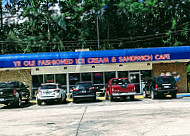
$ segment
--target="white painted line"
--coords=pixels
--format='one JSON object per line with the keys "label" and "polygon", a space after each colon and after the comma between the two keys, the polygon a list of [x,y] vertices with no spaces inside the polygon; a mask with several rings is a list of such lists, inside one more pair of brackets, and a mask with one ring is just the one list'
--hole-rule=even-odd
{"label": "white painted line", "polygon": [[72,105],[71,101],[67,106],[71,106]]}
{"label": "white painted line", "polygon": [[150,102],[144,99],[143,98],[143,102],[147,103],[151,103]]}

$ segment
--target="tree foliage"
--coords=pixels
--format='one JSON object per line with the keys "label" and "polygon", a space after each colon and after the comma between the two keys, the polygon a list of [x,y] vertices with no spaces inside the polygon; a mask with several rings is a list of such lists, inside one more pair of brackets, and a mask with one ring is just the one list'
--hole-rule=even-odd
{"label": "tree foliage", "polygon": [[[16,0],[12,3],[8,3],[2,5],[3,11],[3,26],[1,29],[0,37],[0,41],[2,53],[17,53],[38,52],[61,51],[72,51],[76,48],[89,48],[92,50],[97,50],[98,45],[97,34],[97,29],[99,30],[100,44],[100,50],[108,49],[129,48],[161,47],[164,46],[188,46],[190,41],[190,13],[189,15],[190,4],[190,0],[146,0],[142,1],[136,0],[81,0],[77,1],[69,0],[64,1],[50,0]],[[9,18],[5,17],[9,16],[17,16],[16,21],[11,23]],[[8,14],[7,16],[4,12],[7,10]]]}

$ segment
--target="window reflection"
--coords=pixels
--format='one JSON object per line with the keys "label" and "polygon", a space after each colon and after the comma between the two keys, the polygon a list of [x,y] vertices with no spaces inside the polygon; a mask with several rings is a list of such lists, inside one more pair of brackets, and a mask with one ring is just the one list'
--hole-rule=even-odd
{"label": "window reflection", "polygon": [[80,81],[80,74],[78,73],[73,73],[69,74],[69,81],[70,85],[76,85],[74,84]]}
{"label": "window reflection", "polygon": [[82,81],[92,81],[91,76],[92,78],[91,74],[92,73],[81,73]]}
{"label": "window reflection", "polygon": [[105,72],[105,83],[107,84],[111,78],[115,78],[115,72]]}
{"label": "window reflection", "polygon": [[54,74],[46,74],[48,75],[44,75],[45,84],[46,83],[54,83],[55,82],[54,79]]}
{"label": "window reflection", "polygon": [[95,72],[97,73],[93,73],[93,83],[96,84],[103,84],[103,73],[101,72]]}

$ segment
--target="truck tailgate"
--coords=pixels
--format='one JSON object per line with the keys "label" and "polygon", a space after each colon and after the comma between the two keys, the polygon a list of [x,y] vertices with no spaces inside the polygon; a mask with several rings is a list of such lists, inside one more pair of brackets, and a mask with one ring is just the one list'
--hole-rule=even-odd
{"label": "truck tailgate", "polygon": [[13,89],[3,88],[5,89],[0,89],[0,98],[4,98],[8,97],[13,96]]}
{"label": "truck tailgate", "polygon": [[123,84],[121,85],[113,85],[112,88],[112,92],[122,93],[123,92],[127,93],[128,92],[134,92],[135,91],[134,86],[135,85],[126,84],[128,85]]}

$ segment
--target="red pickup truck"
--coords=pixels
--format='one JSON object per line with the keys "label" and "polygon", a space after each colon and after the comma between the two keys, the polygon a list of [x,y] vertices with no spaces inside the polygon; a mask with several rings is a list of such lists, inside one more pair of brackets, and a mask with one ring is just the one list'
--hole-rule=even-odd
{"label": "red pickup truck", "polygon": [[136,93],[135,89],[135,85],[134,84],[130,84],[129,80],[127,79],[129,78],[111,78],[109,82],[105,89],[105,98],[111,100],[109,101],[113,101],[115,97],[120,97],[121,99],[121,97],[125,98],[129,96],[131,100],[134,100],[134,96]]}

